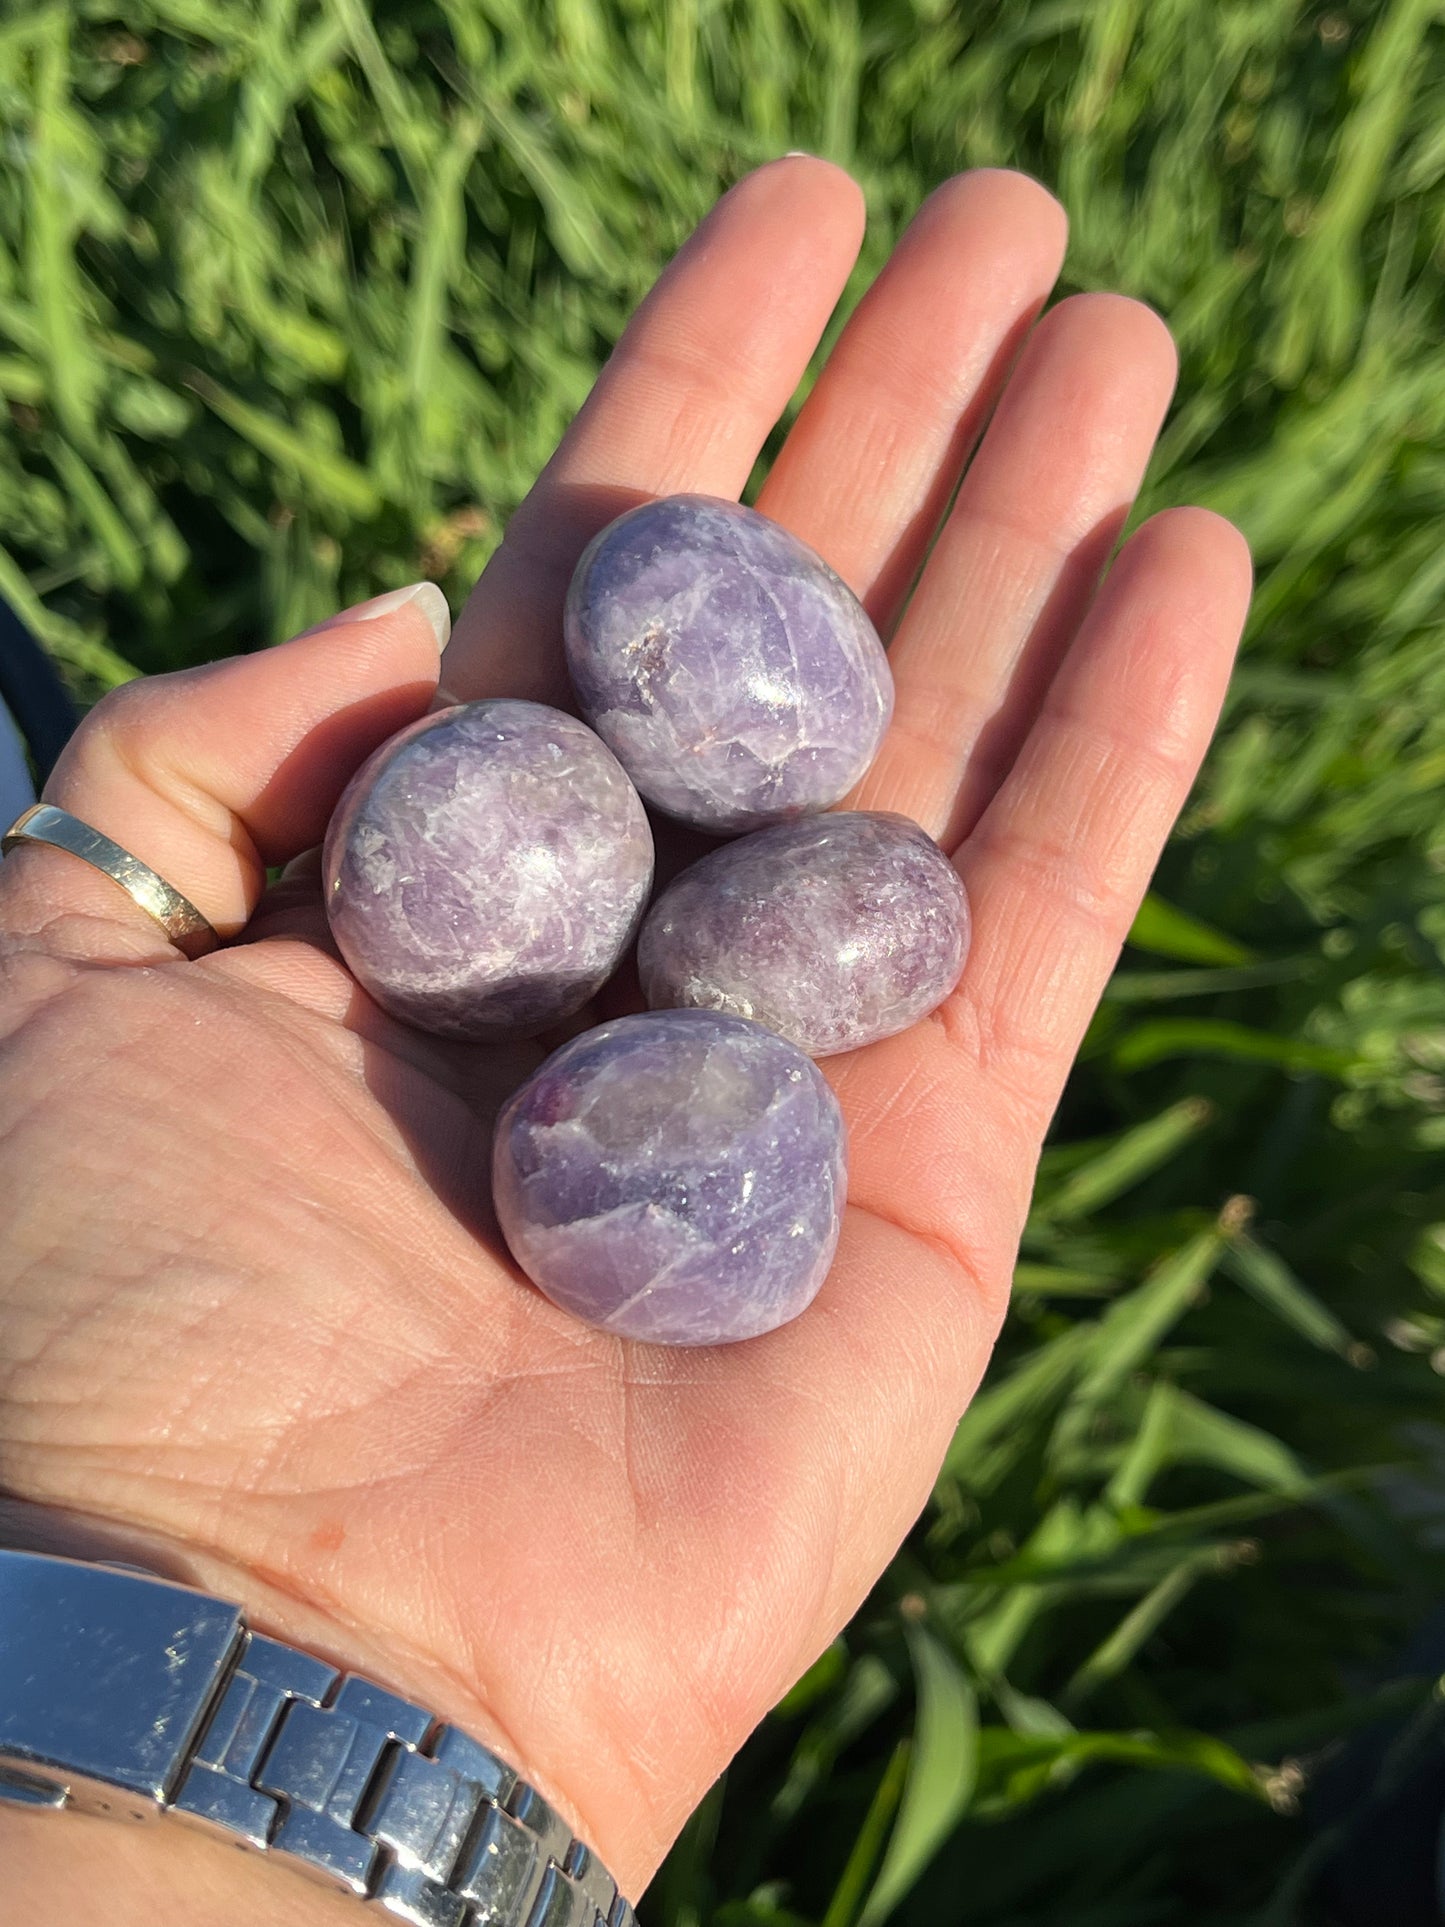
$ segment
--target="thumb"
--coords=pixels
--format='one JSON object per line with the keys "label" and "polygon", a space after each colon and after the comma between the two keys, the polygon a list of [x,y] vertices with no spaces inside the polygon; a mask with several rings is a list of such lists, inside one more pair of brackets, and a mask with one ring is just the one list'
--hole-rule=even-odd
{"label": "thumb", "polygon": [[[105,696],[73,735],[45,787],[43,800],[67,811],[148,865],[199,909],[225,938],[241,931],[264,888],[267,870],[320,840],[340,792],[359,763],[388,736],[426,710],[436,687],[440,653],[451,627],[445,599],[434,583],[422,582],[358,605],[283,645],[191,670],[138,680]],[[16,936],[43,936],[47,947],[85,958],[139,961],[174,954],[161,929],[116,883],[71,853],[40,844],[20,844],[0,866],[0,928]]]}

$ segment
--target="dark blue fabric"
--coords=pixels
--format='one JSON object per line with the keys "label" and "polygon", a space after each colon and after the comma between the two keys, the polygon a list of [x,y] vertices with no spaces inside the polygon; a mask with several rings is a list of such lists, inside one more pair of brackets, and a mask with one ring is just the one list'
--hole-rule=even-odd
{"label": "dark blue fabric", "polygon": [[0,696],[20,730],[36,768],[38,783],[43,783],[75,725],[76,711],[58,674],[44,650],[4,600],[0,598]]}

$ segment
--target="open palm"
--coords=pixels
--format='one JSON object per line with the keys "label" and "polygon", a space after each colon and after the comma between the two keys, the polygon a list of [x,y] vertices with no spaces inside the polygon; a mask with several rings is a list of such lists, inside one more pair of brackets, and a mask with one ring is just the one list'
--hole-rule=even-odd
{"label": "open palm", "polygon": [[[792,1326],[741,1346],[683,1353],[642,1347],[577,1326],[542,1300],[511,1267],[484,1202],[490,1117],[539,1050],[447,1047],[390,1023],[354,986],[324,941],[313,864],[262,897],[266,869],[315,845],[341,784],[366,751],[433,699],[437,656],[418,606],[333,623],[277,650],[120,691],[79,732],[46,794],[148,860],[239,940],[197,964],[181,961],[115,887],[63,854],[26,847],[0,873],[0,1474],[10,1541],[117,1548],[247,1602],[254,1622],[372,1673],[492,1740],[552,1796],[633,1893],[747,1732],[853,1611],[918,1512],[999,1322],[1039,1147],[1069,1064],[1212,728],[1249,590],[1241,538],[1204,511],[1171,510],[1136,533],[1098,586],[1168,401],[1175,367],[1166,330],[1146,308],[1111,295],[1076,296],[1032,327],[1062,259],[1064,219],[1044,190],[1014,174],[976,173],[949,182],[928,201],[840,337],[758,502],[825,555],[892,638],[897,720],[855,802],[913,815],[954,852],[973,901],[975,942],[963,984],[944,1009],[906,1034],[826,1065],[850,1123],[850,1205],[836,1265],[816,1304]],[[736,496],[812,354],[861,242],[861,196],[841,170],[800,156],[758,170],[723,200],[653,290],[481,581],[441,664],[448,692],[566,701],[558,619],[568,573],[594,529],[640,498],[683,490]],[[332,1901],[188,1836],[183,1858],[145,1865],[196,1921],[327,1919]],[[123,1851],[104,1831],[115,1921],[127,1921]],[[32,1895],[57,1892],[49,1854]],[[24,1841],[49,1820],[8,1821]]]}

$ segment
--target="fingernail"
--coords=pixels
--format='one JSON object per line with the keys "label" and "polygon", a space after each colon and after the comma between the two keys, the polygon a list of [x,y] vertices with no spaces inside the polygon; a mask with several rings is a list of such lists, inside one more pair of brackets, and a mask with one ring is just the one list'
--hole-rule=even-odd
{"label": "fingernail", "polygon": [[452,631],[449,607],[443,591],[432,581],[423,580],[372,598],[348,610],[340,620],[359,621],[379,619],[413,602],[429,623],[435,635],[439,653],[445,647]]}
{"label": "fingernail", "polygon": [[796,157],[809,158],[816,158],[809,150],[787,150],[782,158],[792,158]]}

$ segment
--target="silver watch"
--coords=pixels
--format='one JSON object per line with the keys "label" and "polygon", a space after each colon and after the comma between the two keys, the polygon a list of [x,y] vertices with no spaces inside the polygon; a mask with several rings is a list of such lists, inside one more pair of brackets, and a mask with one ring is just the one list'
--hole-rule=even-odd
{"label": "silver watch", "polygon": [[636,1927],[632,1911],[597,1858],[516,1771],[463,1732],[368,1680],[248,1628],[240,1606],[129,1568],[0,1550],[0,1798],[43,1809],[71,1807],[131,1824],[169,1814],[247,1848],[281,1857],[301,1872],[350,1892],[414,1927]]}

